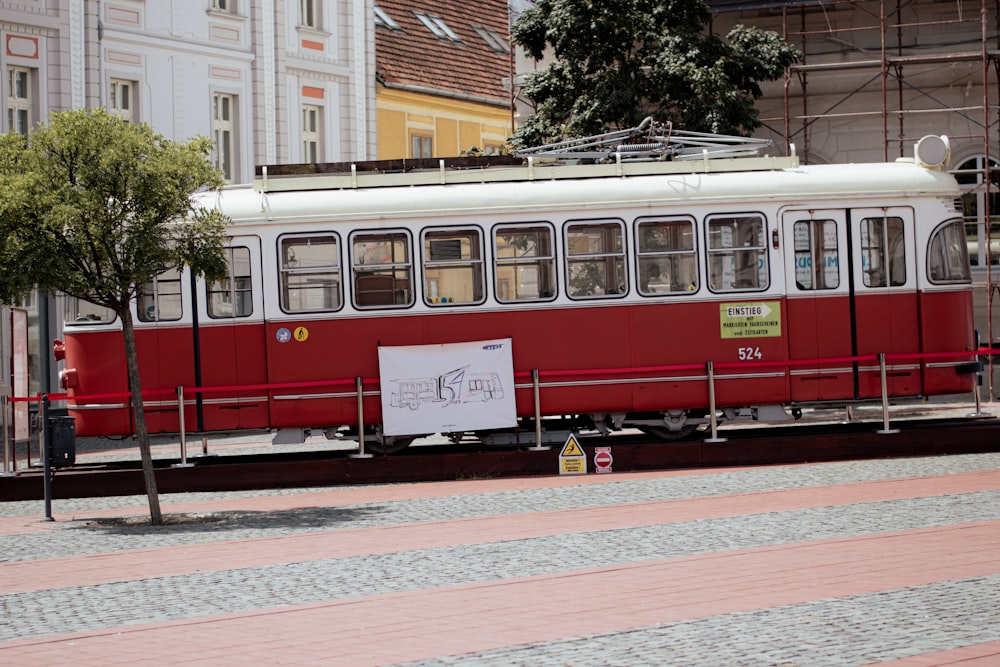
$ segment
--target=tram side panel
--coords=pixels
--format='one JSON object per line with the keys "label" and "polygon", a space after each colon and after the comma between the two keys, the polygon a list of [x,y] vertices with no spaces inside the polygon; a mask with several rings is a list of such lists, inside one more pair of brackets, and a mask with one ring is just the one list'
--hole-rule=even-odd
{"label": "tram side panel", "polygon": [[[194,387],[194,368],[190,361],[193,357],[193,338],[189,327],[146,327],[136,326],[136,339],[141,379],[144,391],[161,390],[154,395],[148,395],[143,402],[149,433],[174,432],[179,431],[179,418],[176,394],[168,392],[179,386]],[[185,414],[189,427],[193,428],[196,423],[194,410],[190,408]],[[119,356],[119,364],[124,367],[124,349]],[[120,390],[128,391],[127,378]],[[193,400],[194,396],[188,394],[187,399]],[[122,333],[115,332],[120,338]]]}
{"label": "tram side panel", "polygon": [[94,396],[69,409],[76,421],[76,435],[83,436],[127,435],[133,432],[130,412],[127,408],[129,401],[125,394],[128,390],[127,371],[124,364],[124,344],[121,329],[109,327],[98,331],[83,331],[67,329],[65,336],[66,356],[68,364],[64,377],[70,396]]}
{"label": "tram side panel", "polygon": [[[483,312],[418,313],[379,317],[341,317],[336,319],[279,321],[267,324],[267,359],[271,383],[349,381],[356,377],[378,378],[378,346],[441,344],[502,337],[512,338],[514,369],[522,386],[516,393],[518,414],[526,417],[534,414],[534,398],[525,376],[538,368],[543,388],[541,406],[543,414],[577,414],[707,407],[709,403],[705,359],[747,361],[747,367],[719,372],[716,380],[719,405],[743,405],[749,402],[786,403],[788,386],[781,369],[753,368],[754,361],[783,361],[787,342],[783,336],[722,340],[720,333],[720,300],[646,305],[589,306]],[[271,427],[302,427],[355,423],[357,419],[354,384],[272,389]],[[381,418],[380,397],[371,394],[364,399],[365,423],[378,423]],[[296,340],[295,331],[307,330],[302,340]]]}
{"label": "tram side panel", "polygon": [[[924,353],[950,353],[971,350],[974,346],[975,337],[972,293],[967,288],[953,291],[923,291],[919,294],[921,315],[920,332]],[[971,358],[944,357],[927,359],[924,364],[923,381],[924,392],[927,396],[942,394],[970,392],[974,390],[975,376],[972,372]]]}

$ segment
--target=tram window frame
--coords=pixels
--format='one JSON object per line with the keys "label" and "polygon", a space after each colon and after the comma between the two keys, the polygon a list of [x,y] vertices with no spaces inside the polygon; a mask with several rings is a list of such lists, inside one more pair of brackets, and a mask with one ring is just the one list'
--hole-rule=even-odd
{"label": "tram window frame", "polygon": [[[927,272],[928,280],[933,284],[972,284],[971,267],[964,221],[960,219],[953,219],[943,223],[933,230],[928,244],[927,259]],[[943,270],[943,274],[935,277],[935,260]]]}
{"label": "tram window frame", "polygon": [[156,276],[152,282],[144,284],[137,290],[136,311],[138,320],[142,322],[155,322],[178,321],[183,317],[182,291],[181,286],[182,275],[180,270],[176,268],[170,268]]}
{"label": "tram window frame", "polygon": [[[548,222],[529,222],[510,224],[497,224],[492,231],[494,271],[494,293],[499,303],[545,302],[554,300],[559,292],[556,277],[555,234],[553,225]],[[504,236],[520,237],[525,240],[501,240]]]}
{"label": "tram window frame", "polygon": [[[831,219],[809,219],[795,220],[792,226],[794,271],[796,287],[804,291],[816,291],[837,289],[840,285],[840,271],[839,230],[836,221]],[[800,267],[800,260],[808,260],[808,264]],[[831,258],[835,261],[832,267],[828,266],[828,262]]]}
{"label": "tram window frame", "polygon": [[[348,240],[351,266],[352,304],[357,310],[392,309],[408,308],[414,304],[414,277],[412,237],[408,230],[398,229],[366,230],[353,232]],[[389,253],[386,261],[367,262],[365,256],[378,257],[374,252],[369,254],[369,250],[377,251],[380,247],[384,253],[387,242]],[[358,244],[371,244],[362,253],[359,261]],[[400,249],[406,253],[401,262],[397,253]]]}
{"label": "tram window frame", "polygon": [[[645,297],[659,297],[695,294],[699,288],[698,242],[695,220],[689,216],[638,217],[635,221],[635,267],[638,293]],[[655,234],[661,239],[654,239],[650,232],[656,232],[656,227],[665,227],[669,230],[665,239],[662,234]],[[656,279],[663,280],[666,275],[667,283],[658,282],[654,288],[649,284]],[[688,246],[683,246],[677,241],[687,241]],[[674,230],[683,226],[679,234]],[[661,290],[660,285],[665,285],[667,289]],[[659,240],[664,245],[655,245]]]}
{"label": "tram window frame", "polygon": [[64,294],[63,312],[64,326],[72,326],[109,325],[117,321],[117,315],[113,310],[78,297]]}
{"label": "tram window frame", "polygon": [[[629,285],[626,258],[627,253],[626,226],[623,220],[616,218],[567,220],[563,228],[563,254],[565,265],[565,287],[567,296],[573,300],[618,299],[627,296]],[[590,275],[574,275],[574,268],[582,269]],[[613,236],[609,250],[607,240],[609,233]],[[599,247],[593,247],[595,239],[599,241]],[[589,285],[592,289],[584,291]]]}
{"label": "tram window frame", "polygon": [[[283,313],[293,314],[333,312],[339,311],[344,306],[342,273],[341,244],[339,235],[332,232],[305,234],[288,234],[279,236],[277,240],[277,254],[279,289],[279,305]],[[326,254],[312,249],[332,245],[332,254]],[[293,297],[305,306],[292,308]],[[324,305],[309,305],[320,301]],[[325,260],[333,260],[326,263],[321,263]]]}
{"label": "tram window frame", "polygon": [[[708,279],[710,290],[715,293],[758,292],[767,290],[770,286],[770,271],[767,241],[767,217],[754,211],[728,214],[714,214],[706,217],[705,222]],[[728,258],[732,258],[732,272],[722,265]],[[755,258],[754,262],[746,262],[747,256]]]}
{"label": "tram window frame", "polygon": [[[902,217],[885,215],[875,217],[871,216],[861,219],[859,238],[861,253],[861,261],[862,281],[865,287],[873,288],[902,287],[907,283],[906,266],[906,226]],[[875,235],[872,229],[874,223],[882,223],[883,229]]]}
{"label": "tram window frame", "polygon": [[[227,273],[224,279],[206,284],[207,306],[208,316],[213,319],[227,319],[251,317],[253,313],[253,279],[252,254],[248,246],[231,246],[223,249],[226,255]],[[245,265],[247,272],[237,274],[237,253],[242,256],[239,265]]]}
{"label": "tram window frame", "polygon": [[445,307],[475,305],[485,302],[485,269],[483,231],[477,227],[433,227],[421,230],[421,274],[423,285],[423,302],[430,307]]}

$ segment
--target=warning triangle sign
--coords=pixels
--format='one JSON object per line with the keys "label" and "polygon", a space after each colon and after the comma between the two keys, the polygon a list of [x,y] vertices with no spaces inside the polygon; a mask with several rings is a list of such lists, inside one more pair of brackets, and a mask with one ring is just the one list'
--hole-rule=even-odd
{"label": "warning triangle sign", "polygon": [[584,457],[585,453],[584,452],[578,443],[574,435],[570,434],[565,444],[560,453],[560,457]]}

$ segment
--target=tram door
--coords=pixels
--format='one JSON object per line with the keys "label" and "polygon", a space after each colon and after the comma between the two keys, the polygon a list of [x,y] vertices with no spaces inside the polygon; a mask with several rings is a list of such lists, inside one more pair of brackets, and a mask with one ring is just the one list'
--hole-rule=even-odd
{"label": "tram door", "polygon": [[847,213],[843,210],[785,210],[781,216],[787,291],[785,326],[790,360],[794,362],[790,369],[790,395],[792,401],[824,401],[851,398],[855,393],[854,370],[850,361],[853,345],[847,234],[846,229]]}
{"label": "tram door", "polygon": [[[886,354],[886,382],[889,395],[909,396],[921,394],[920,361],[918,357],[904,358],[920,352],[916,266],[918,261],[913,212],[908,206],[864,209],[851,209],[849,213],[851,254],[851,287],[856,356]],[[878,360],[865,360],[858,363],[857,374],[858,381],[857,394],[859,398],[881,397],[881,375]]]}
{"label": "tram door", "polygon": [[238,236],[229,238],[225,250],[229,271],[226,279],[201,285],[204,291],[200,294],[199,325],[201,385],[207,387],[220,387],[219,391],[204,394],[202,398],[205,425],[207,430],[262,428],[267,426],[267,411],[266,391],[258,389],[237,389],[243,386],[267,383],[264,344],[264,305],[260,239],[255,236]]}

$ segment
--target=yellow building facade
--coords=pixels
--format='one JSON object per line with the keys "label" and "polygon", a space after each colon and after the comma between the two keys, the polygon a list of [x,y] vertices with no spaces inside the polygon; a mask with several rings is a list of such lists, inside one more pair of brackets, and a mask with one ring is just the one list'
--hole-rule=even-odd
{"label": "yellow building facade", "polygon": [[499,153],[513,132],[513,116],[510,108],[398,88],[392,88],[379,84],[376,91],[377,147],[377,159],[391,159],[458,156],[474,147],[485,153]]}

